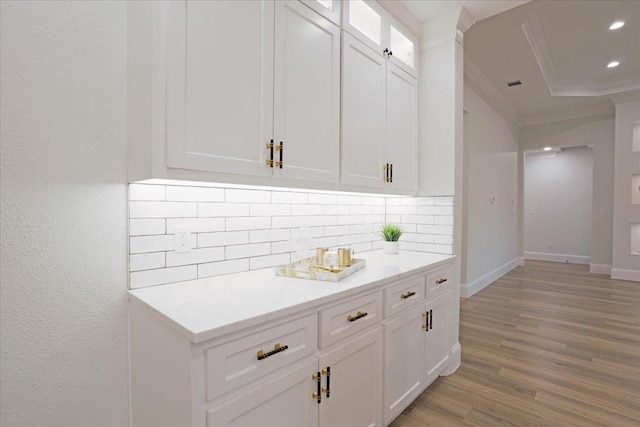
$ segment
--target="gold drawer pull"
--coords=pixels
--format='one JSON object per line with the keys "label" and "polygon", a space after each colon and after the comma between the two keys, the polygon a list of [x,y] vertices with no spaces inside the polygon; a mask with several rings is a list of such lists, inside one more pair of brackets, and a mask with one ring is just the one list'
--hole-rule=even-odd
{"label": "gold drawer pull", "polygon": [[257,359],[259,360],[263,360],[273,355],[284,351],[288,349],[288,345],[282,346],[278,343],[276,343],[273,350],[266,353],[265,354],[263,350],[259,350],[257,353]]}
{"label": "gold drawer pull", "polygon": [[365,312],[358,311],[356,316],[349,315],[347,318],[348,321],[352,322],[364,317],[368,315],[368,314],[369,313]]}
{"label": "gold drawer pull", "polygon": [[436,280],[436,284],[441,284],[447,281],[449,279],[443,278],[439,278],[441,279]]}
{"label": "gold drawer pull", "polygon": [[404,299],[406,299],[410,297],[415,295],[416,293],[414,291],[410,291],[405,294],[401,294],[401,298]]}

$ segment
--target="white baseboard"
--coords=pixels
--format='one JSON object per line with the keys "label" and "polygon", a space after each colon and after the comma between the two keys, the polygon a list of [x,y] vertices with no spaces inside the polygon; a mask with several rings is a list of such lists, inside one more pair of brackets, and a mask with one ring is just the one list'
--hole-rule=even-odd
{"label": "white baseboard", "polygon": [[520,266],[524,266],[525,264],[525,259],[524,257],[521,257],[517,258],[517,265]]}
{"label": "white baseboard", "polygon": [[461,297],[467,298],[489,285],[519,265],[520,258],[514,258],[514,259],[484,275],[468,284],[461,284],[460,289],[460,293]]}
{"label": "white baseboard", "polygon": [[566,262],[576,264],[590,264],[591,259],[590,256],[584,256],[564,254],[549,253],[533,252],[524,252],[525,259],[544,261],[557,262],[564,263]]}
{"label": "white baseboard", "polygon": [[598,264],[590,264],[590,268],[589,273],[600,274],[611,275],[612,266],[610,265]]}
{"label": "white baseboard", "polygon": [[611,279],[633,281],[640,282],[640,270],[633,270],[623,269],[611,268]]}
{"label": "white baseboard", "polygon": [[445,375],[449,375],[453,373],[460,367],[461,363],[461,346],[459,342],[452,347],[450,352],[449,359],[449,367]]}

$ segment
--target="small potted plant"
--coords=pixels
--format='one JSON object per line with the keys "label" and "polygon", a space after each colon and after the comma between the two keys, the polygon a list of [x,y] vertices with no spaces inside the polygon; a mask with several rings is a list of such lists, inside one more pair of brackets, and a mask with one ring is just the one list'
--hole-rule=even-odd
{"label": "small potted plant", "polygon": [[404,230],[400,226],[393,224],[386,224],[381,227],[381,234],[384,240],[384,253],[389,254],[397,254],[399,251],[399,243],[398,241],[402,234]]}

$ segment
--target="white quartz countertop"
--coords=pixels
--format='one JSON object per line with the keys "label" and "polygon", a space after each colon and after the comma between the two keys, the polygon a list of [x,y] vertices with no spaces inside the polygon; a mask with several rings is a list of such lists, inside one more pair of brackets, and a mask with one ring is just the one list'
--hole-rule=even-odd
{"label": "white quartz countertop", "polygon": [[364,268],[339,282],[329,282],[277,276],[272,268],[133,290],[127,292],[133,303],[139,302],[194,343],[198,343],[253,326],[369,289],[375,289],[387,283],[425,271],[451,260],[452,256],[418,252],[402,251],[396,255],[383,254],[382,250],[357,254],[357,258],[365,258],[367,263]]}

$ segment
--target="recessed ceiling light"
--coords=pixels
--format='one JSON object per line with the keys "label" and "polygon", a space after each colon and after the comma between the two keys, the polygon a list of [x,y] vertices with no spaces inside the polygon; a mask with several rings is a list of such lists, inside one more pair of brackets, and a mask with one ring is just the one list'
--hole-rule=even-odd
{"label": "recessed ceiling light", "polygon": [[552,149],[552,147],[544,147],[543,150],[546,151],[551,151]]}
{"label": "recessed ceiling light", "polygon": [[613,23],[612,23],[609,28],[611,30],[615,30],[620,28],[624,26],[626,24],[622,21],[617,21]]}
{"label": "recessed ceiling light", "polygon": [[614,61],[610,62],[607,66],[608,68],[612,68],[617,67],[620,63],[617,61]]}

